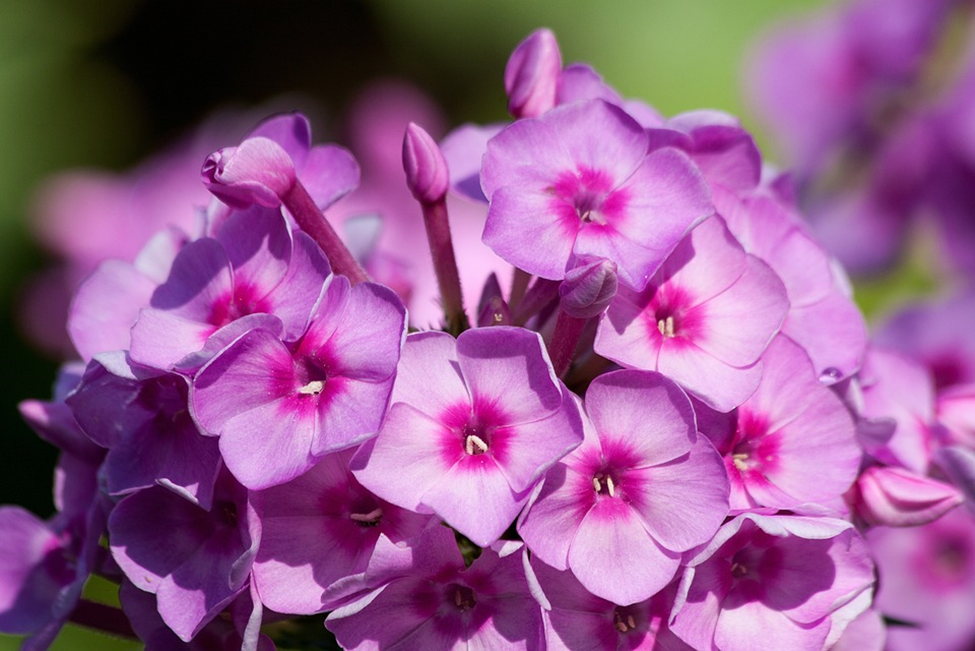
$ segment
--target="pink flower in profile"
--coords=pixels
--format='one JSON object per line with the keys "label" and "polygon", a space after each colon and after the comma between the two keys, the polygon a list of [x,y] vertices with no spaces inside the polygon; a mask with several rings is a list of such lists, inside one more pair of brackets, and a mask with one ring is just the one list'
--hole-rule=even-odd
{"label": "pink flower in profile", "polygon": [[481,169],[481,186],[491,205],[482,239],[492,250],[515,266],[547,279],[562,280],[574,257],[605,258],[618,264],[620,281],[640,291],[673,248],[692,227],[713,212],[709,192],[701,174],[683,152],[667,147],[647,154],[648,138],[643,128],[624,111],[599,99],[554,108],[540,117],[516,121],[488,142]]}
{"label": "pink flower in profile", "polygon": [[581,442],[583,435],[578,410],[570,394],[556,377],[538,334],[521,328],[501,326],[466,331],[455,340],[450,335],[430,331],[407,337],[389,411],[378,437],[364,444],[350,463],[357,479],[376,495],[403,508],[426,513],[434,512],[481,547],[494,543],[514,520],[538,480],[548,468]]}
{"label": "pink flower in profile", "polygon": [[762,373],[761,355],[781,326],[789,307],[785,289],[780,279],[765,263],[744,251],[719,217],[713,217],[692,231],[674,251],[644,290],[638,293],[622,287],[599,326],[594,345],[596,352],[626,367],[657,371],[676,381],[686,390],[718,411],[729,411],[744,402],[756,389]]}
{"label": "pink flower in profile", "polygon": [[598,377],[589,387],[586,398],[586,440],[546,475],[545,481],[519,521],[518,531],[534,554],[559,571],[568,568],[590,592],[619,605],[629,605],[649,598],[672,580],[679,568],[681,553],[709,540],[728,513],[728,485],[721,459],[711,444],[696,433],[692,404],[676,384],[658,374],[639,371],[619,371]]}

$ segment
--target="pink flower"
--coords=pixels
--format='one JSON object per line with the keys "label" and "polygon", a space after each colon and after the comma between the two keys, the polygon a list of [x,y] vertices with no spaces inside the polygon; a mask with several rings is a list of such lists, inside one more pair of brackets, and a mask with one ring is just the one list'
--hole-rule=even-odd
{"label": "pink flower", "polygon": [[728,512],[728,481],[719,456],[707,439],[696,434],[693,410],[688,399],[674,383],[658,374],[638,371],[619,371],[598,377],[588,388],[586,400],[586,441],[547,474],[543,485],[519,521],[519,531],[529,548],[544,562],[559,570],[569,569],[591,593],[625,606],[651,597],[675,577],[682,553],[710,539]]}
{"label": "pink flower", "polygon": [[412,335],[407,338],[388,415],[378,436],[364,445],[350,463],[358,480],[379,497],[410,510],[436,513],[478,545],[486,546],[497,540],[514,520],[536,483],[548,468],[581,442],[583,435],[578,410],[570,394],[556,378],[538,334],[519,328],[499,326],[465,331],[455,340],[445,333],[431,332]]}
{"label": "pink flower", "polygon": [[642,127],[619,108],[598,99],[555,108],[540,117],[515,122],[489,141],[481,170],[481,184],[490,206],[482,240],[502,258],[532,274],[555,280],[563,278],[574,257],[602,257],[618,264],[620,281],[640,291],[665,258],[689,229],[713,212],[708,189],[699,171],[682,152],[667,147],[647,155],[648,139]]}

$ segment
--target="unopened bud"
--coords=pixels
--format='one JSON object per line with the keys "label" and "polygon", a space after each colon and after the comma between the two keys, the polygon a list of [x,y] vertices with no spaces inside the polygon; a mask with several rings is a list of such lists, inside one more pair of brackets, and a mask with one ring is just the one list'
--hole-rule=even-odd
{"label": "unopened bud", "polygon": [[937,519],[963,501],[962,493],[949,484],[900,468],[874,466],[862,472],[851,492],[854,511],[868,524],[879,526],[918,526]]}
{"label": "unopened bud", "polygon": [[449,188],[449,174],[446,162],[438,145],[426,131],[414,123],[410,123],[406,129],[403,146],[403,166],[406,174],[407,184],[414,197],[421,203],[436,203],[443,200]]}
{"label": "unopened bud", "polygon": [[562,68],[561,56],[558,44],[553,33],[549,30],[543,28],[535,31],[517,46],[510,56],[505,69],[504,80],[509,112],[516,118],[536,117],[555,107],[558,82]]}
{"label": "unopened bud", "polygon": [[602,313],[616,295],[618,286],[617,265],[613,262],[600,258],[590,263],[578,266],[567,272],[559,288],[562,309],[570,316],[581,319],[595,317]]}
{"label": "unopened bud", "polygon": [[283,197],[291,191],[297,179],[293,161],[286,151],[277,143],[263,136],[245,139],[240,146],[221,149],[207,157],[201,171],[202,181],[209,191],[226,204],[239,209],[247,208],[255,204],[272,208],[281,205]]}

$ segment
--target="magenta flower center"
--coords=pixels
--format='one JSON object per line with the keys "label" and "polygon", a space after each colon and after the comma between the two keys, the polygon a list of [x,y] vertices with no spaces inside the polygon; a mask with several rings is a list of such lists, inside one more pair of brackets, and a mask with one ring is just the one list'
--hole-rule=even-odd
{"label": "magenta flower center", "polygon": [[774,439],[767,437],[768,426],[764,419],[750,412],[740,411],[738,417],[737,426],[731,453],[732,462],[739,471],[743,472],[765,468],[766,470],[773,463],[778,447]]}
{"label": "magenta flower center", "polygon": [[621,633],[626,633],[637,628],[637,621],[635,615],[626,608],[617,607],[614,611],[614,627]]}
{"label": "magenta flower center", "polygon": [[213,326],[222,327],[244,316],[257,313],[271,313],[271,306],[265,298],[258,295],[258,289],[250,285],[238,282],[233,291],[217,299],[212,306],[208,321]]}
{"label": "magenta flower center", "polygon": [[595,473],[592,480],[593,488],[596,494],[611,497],[616,497],[620,483],[618,474],[606,470],[602,470]]}
{"label": "magenta flower center", "polygon": [[374,527],[380,525],[382,518],[382,510],[379,506],[367,512],[354,512],[350,514],[350,519],[354,521],[361,527]]}
{"label": "magenta flower center", "polygon": [[452,584],[448,586],[446,591],[450,602],[460,611],[464,612],[472,610],[477,603],[474,592],[471,588],[457,584]]}
{"label": "magenta flower center", "polygon": [[685,314],[690,304],[690,297],[682,290],[667,283],[657,288],[649,306],[647,312],[649,320],[648,326],[657,330],[665,339],[693,336],[693,328]]}
{"label": "magenta flower center", "polygon": [[296,361],[295,368],[295,381],[298,393],[304,395],[320,395],[324,389],[328,376],[326,369],[313,358],[304,357]]}
{"label": "magenta flower center", "polygon": [[484,454],[489,450],[490,436],[489,428],[484,426],[479,423],[476,417],[472,416],[462,429],[462,434],[464,445],[464,449],[467,454],[473,456]]}
{"label": "magenta flower center", "polygon": [[607,173],[589,168],[581,168],[574,173],[570,172],[561,174],[551,190],[557,197],[571,206],[579,220],[585,223],[606,224],[607,212],[614,211],[612,192],[614,186],[613,181]]}

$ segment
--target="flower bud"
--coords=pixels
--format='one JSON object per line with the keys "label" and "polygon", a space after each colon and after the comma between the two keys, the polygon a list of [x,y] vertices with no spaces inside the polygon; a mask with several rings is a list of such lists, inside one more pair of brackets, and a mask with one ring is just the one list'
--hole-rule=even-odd
{"label": "flower bud", "polygon": [[867,468],[860,476],[852,492],[852,507],[863,520],[874,526],[916,526],[930,522],[940,517],[963,501],[963,495],[952,486],[934,479],[915,474],[905,469],[893,467],[875,467]]}
{"label": "flower bud", "polygon": [[407,184],[414,197],[421,203],[436,203],[443,200],[449,188],[449,173],[445,159],[438,145],[427,132],[417,125],[411,122],[406,129],[403,146],[403,166],[406,174]]}
{"label": "flower bud", "polygon": [[507,303],[504,299],[496,274],[492,273],[485,283],[477,310],[477,327],[485,327],[499,325],[512,325],[511,314]]}
{"label": "flower bud", "polygon": [[617,264],[608,260],[600,258],[592,262],[575,267],[567,273],[559,289],[562,309],[570,316],[581,319],[597,316],[605,310],[618,291]]}
{"label": "flower bud", "polygon": [[239,146],[221,149],[207,157],[201,171],[202,180],[207,189],[219,199],[234,208],[243,209],[256,204],[267,207],[276,207],[282,203],[281,199],[294,187],[297,177],[292,159],[278,143],[263,136],[245,139]]}
{"label": "flower bud", "polygon": [[562,68],[561,54],[554,35],[549,29],[538,29],[518,45],[507,62],[504,78],[505,90],[509,98],[508,107],[510,113],[517,118],[537,117],[555,106],[558,82]]}

